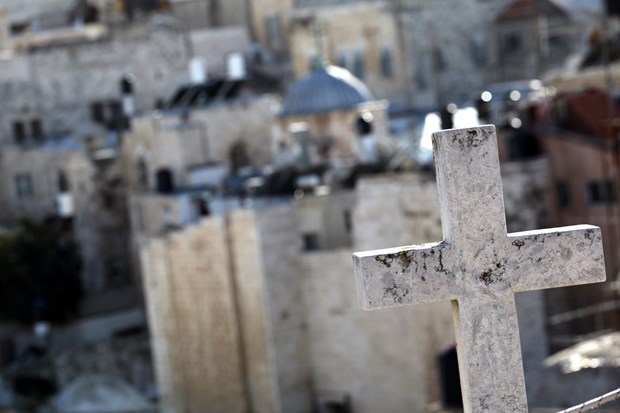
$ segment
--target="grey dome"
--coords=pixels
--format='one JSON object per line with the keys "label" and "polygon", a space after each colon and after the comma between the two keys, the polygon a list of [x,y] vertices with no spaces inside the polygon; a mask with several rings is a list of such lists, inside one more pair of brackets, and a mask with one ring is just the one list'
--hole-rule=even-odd
{"label": "grey dome", "polygon": [[362,103],[374,100],[373,96],[364,83],[344,68],[329,65],[317,69],[291,86],[283,102],[280,117],[289,117],[293,116],[317,114],[353,109]]}

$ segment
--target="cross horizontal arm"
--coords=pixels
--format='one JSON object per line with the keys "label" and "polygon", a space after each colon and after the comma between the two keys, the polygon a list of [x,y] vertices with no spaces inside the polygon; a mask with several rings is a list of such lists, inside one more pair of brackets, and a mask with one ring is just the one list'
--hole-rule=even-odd
{"label": "cross horizontal arm", "polygon": [[355,253],[353,258],[359,303],[366,310],[454,299],[453,291],[454,277],[447,269],[451,260],[450,250],[447,244],[441,243],[433,243],[401,248],[396,248]]}
{"label": "cross horizontal arm", "polygon": [[565,227],[531,231],[509,234],[508,239],[514,251],[510,258],[513,277],[510,282],[513,291],[519,291],[534,290],[592,283],[605,281],[606,277],[600,228],[589,225],[578,225]]}

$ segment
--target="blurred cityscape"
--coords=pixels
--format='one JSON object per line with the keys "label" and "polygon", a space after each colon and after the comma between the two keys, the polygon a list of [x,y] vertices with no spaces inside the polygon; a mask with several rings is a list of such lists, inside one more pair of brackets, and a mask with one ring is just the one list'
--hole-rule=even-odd
{"label": "blurred cityscape", "polygon": [[620,2],[611,0],[0,0],[0,412],[324,413],[437,412],[462,410],[450,302],[370,312],[357,308],[351,252],[442,240],[430,136],[434,131],[492,123],[497,129],[507,223],[510,232],[586,223],[603,229],[607,283],[523,293],[516,296],[530,411],[542,413],[575,405],[616,388],[620,382],[620,208]]}

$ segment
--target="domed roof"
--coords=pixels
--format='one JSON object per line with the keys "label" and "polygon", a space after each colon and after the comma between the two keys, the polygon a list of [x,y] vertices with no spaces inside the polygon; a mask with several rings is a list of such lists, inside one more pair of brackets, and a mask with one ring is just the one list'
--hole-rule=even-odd
{"label": "domed roof", "polygon": [[292,85],[284,99],[280,117],[289,117],[294,116],[325,113],[353,109],[362,103],[374,100],[372,94],[362,81],[345,69],[337,66],[328,65],[316,69],[308,75]]}
{"label": "domed roof", "polygon": [[106,375],[85,375],[74,380],[58,395],[55,402],[57,411],[64,413],[124,413],[151,412],[155,411],[154,407],[140,394],[120,378]]}

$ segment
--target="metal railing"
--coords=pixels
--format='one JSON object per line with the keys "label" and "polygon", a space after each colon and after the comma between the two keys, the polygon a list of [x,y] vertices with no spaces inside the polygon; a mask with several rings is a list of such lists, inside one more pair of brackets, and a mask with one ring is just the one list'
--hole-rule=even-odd
{"label": "metal railing", "polygon": [[620,399],[620,388],[615,390],[581,404],[562,411],[557,413],[580,413],[599,408],[600,407],[609,402]]}

